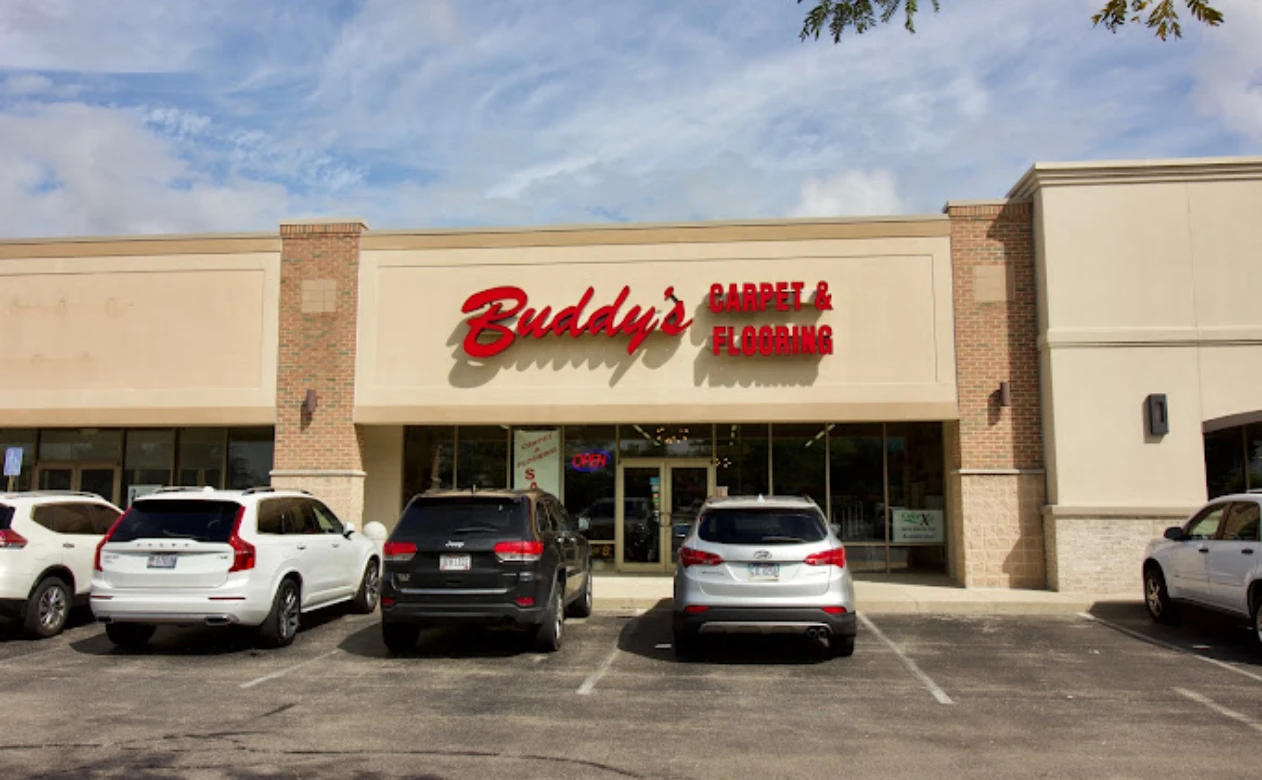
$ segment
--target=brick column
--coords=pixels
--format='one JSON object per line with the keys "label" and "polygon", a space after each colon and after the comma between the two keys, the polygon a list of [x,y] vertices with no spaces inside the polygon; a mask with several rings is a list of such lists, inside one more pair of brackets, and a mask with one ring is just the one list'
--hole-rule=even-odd
{"label": "brick column", "polygon": [[[1041,513],[1045,498],[1037,342],[1037,303],[1035,287],[1033,218],[1031,203],[1022,201],[947,204],[951,230],[959,424],[946,426],[952,456],[953,572],[965,586],[1041,588],[1047,586]],[[1010,385],[1010,406],[1004,406],[1001,391],[1003,381]]]}
{"label": "brick column", "polygon": [[[362,439],[353,422],[357,328],[359,238],[366,225],[357,220],[282,222],[279,329],[280,352],[278,364],[274,470],[271,477],[274,486],[302,488],[321,498],[343,520],[362,528],[364,485]],[[310,391],[314,391],[314,409],[305,405]]]}

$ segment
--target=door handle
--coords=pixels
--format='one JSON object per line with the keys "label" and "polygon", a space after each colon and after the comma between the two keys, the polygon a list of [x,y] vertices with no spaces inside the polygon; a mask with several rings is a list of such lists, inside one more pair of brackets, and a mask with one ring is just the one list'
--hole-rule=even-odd
{"label": "door handle", "polygon": [[308,547],[304,544],[300,544],[296,546],[298,550],[304,550]]}
{"label": "door handle", "polygon": [[1252,555],[1255,551],[1251,548],[1242,548],[1240,553],[1247,555]]}
{"label": "door handle", "polygon": [[72,549],[76,546],[72,543],[63,543],[62,547],[68,549]]}
{"label": "door handle", "polygon": [[1206,547],[1202,547],[1198,548],[1198,552],[1199,552],[1203,554],[1207,554],[1210,550]]}

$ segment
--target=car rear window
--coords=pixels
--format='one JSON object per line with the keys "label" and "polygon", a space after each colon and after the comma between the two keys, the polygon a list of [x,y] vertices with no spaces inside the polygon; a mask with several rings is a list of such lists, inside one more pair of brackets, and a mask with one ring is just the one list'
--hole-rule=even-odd
{"label": "car rear window", "polygon": [[810,512],[779,509],[715,509],[705,513],[699,521],[698,534],[702,540],[720,544],[751,545],[794,544],[818,542],[826,538],[826,530],[820,516]]}
{"label": "car rear window", "polygon": [[529,530],[528,501],[499,497],[454,497],[450,498],[420,498],[412,501],[404,511],[393,537],[405,539],[420,539],[438,536],[451,537],[482,535],[493,535],[523,538]]}
{"label": "car rear window", "polygon": [[226,543],[231,535],[241,506],[235,502],[219,501],[152,500],[135,502],[109,539],[113,542],[126,542],[142,539],[186,539],[204,542]]}
{"label": "car rear window", "polygon": [[2,504],[0,504],[0,530],[9,530],[14,511],[13,507]]}

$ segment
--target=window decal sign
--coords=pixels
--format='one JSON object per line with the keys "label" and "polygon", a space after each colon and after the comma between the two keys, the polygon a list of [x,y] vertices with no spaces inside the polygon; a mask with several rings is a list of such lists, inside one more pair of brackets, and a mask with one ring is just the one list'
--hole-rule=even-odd
{"label": "window decal sign", "polygon": [[561,464],[560,431],[556,428],[544,430],[513,429],[514,489],[527,489],[538,488],[555,495],[559,495]]}
{"label": "window decal sign", "polygon": [[[674,337],[682,334],[691,324],[684,303],[675,296],[673,286],[665,289],[663,297],[674,305],[661,317],[656,307],[632,306],[622,315],[622,308],[631,294],[630,286],[624,286],[612,303],[595,308],[589,316],[585,314],[595,295],[595,288],[589,286],[578,302],[553,312],[551,305],[539,309],[529,306],[528,293],[516,286],[499,286],[475,293],[466,300],[462,308],[463,314],[473,314],[467,321],[469,330],[463,342],[463,349],[471,358],[489,358],[504,352],[519,338],[603,336],[612,338],[621,335],[630,336],[626,353],[633,354],[649,336],[660,328],[663,333]],[[508,324],[515,317],[515,325]]]}

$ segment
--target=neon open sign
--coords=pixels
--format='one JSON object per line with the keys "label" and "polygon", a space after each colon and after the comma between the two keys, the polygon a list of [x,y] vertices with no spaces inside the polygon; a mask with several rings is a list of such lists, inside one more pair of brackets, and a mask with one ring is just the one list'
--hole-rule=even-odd
{"label": "neon open sign", "polygon": [[574,455],[571,461],[571,466],[574,471],[585,473],[601,471],[607,467],[611,458],[610,453],[600,450],[581,452]]}

